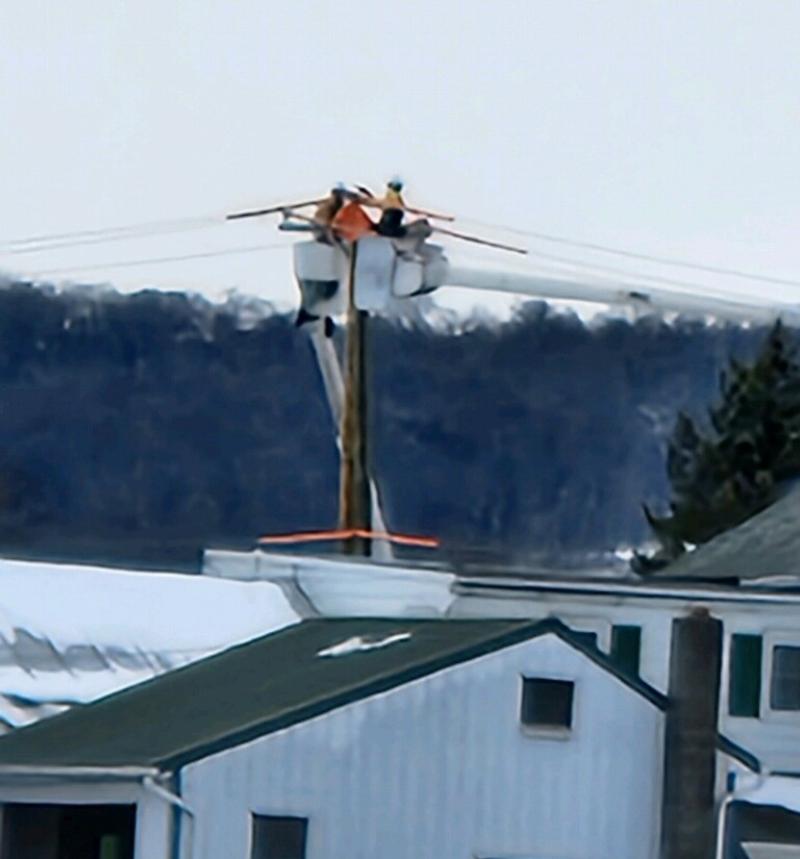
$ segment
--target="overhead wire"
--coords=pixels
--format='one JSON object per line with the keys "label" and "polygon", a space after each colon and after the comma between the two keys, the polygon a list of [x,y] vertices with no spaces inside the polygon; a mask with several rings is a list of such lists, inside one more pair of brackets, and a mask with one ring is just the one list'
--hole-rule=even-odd
{"label": "overhead wire", "polygon": [[[223,224],[227,221],[224,214],[206,216],[147,221],[111,227],[88,229],[65,232],[41,234],[4,240],[0,240],[0,252],[11,254],[35,252],[110,241],[115,241],[195,230]],[[639,252],[616,246],[571,238],[566,236],[498,224],[468,217],[459,217],[460,221],[481,227],[539,240],[592,251],[615,255],[646,262],[683,268],[785,286],[800,287],[800,280],[778,277],[732,268]],[[684,284],[694,288],[697,284]],[[579,262],[568,260],[570,264]],[[581,263],[585,268],[589,263]]]}
{"label": "overhead wire", "polygon": [[[527,266],[546,276],[557,276],[564,273],[552,265],[580,270],[580,277],[592,276],[595,281],[607,284],[615,282],[608,277],[607,273],[622,276],[638,284],[650,281],[697,290],[706,288],[699,284],[623,270],[619,268],[531,250],[530,255],[546,261],[545,265]],[[147,258],[139,258],[72,266],[62,266],[38,270],[33,274],[37,276],[175,262],[221,256],[250,253],[291,247],[291,242],[269,245],[258,245],[187,254]],[[181,222],[150,222],[154,232],[123,233],[127,228],[109,228],[110,236],[96,235],[104,231],[79,231],[86,238],[58,245],[49,245],[43,248],[25,248],[15,252],[20,253],[71,247],[109,241],[118,241],[210,227],[223,223],[217,219],[187,219]]]}
{"label": "overhead wire", "polygon": [[[524,271],[532,271],[541,274],[542,264],[536,260],[543,260],[550,271],[562,277],[567,274],[584,279],[591,277],[595,282],[609,286],[618,285],[625,280],[631,285],[645,288],[648,283],[657,283],[680,288],[703,292],[711,296],[730,298],[731,292],[708,287],[704,284],[665,277],[640,271],[636,271],[575,258],[557,255],[528,248],[528,258],[516,264]],[[736,297],[748,298],[737,293]]]}
{"label": "overhead wire", "polygon": [[[790,301],[773,299],[768,296],[749,294],[733,289],[718,289],[703,283],[686,281],[602,264],[533,250],[518,266],[536,276],[545,278],[562,287],[571,284],[605,289],[606,297],[583,298],[581,302],[606,304],[627,303],[637,298],[651,306],[682,300],[693,302],[690,306],[694,313],[703,312],[700,308],[707,307],[706,315],[712,316],[721,309],[725,312],[746,313],[754,307],[770,307],[774,311],[796,315],[799,308]],[[555,265],[562,267],[555,275],[542,271],[544,265]],[[541,296],[551,295],[548,301],[557,301],[548,290],[547,284],[543,282]],[[574,300],[568,299],[565,304],[574,304]],[[617,297],[609,299],[608,292]],[[666,284],[670,289],[657,284]]]}
{"label": "overhead wire", "polygon": [[206,217],[155,222],[103,229],[83,230],[66,233],[33,236],[0,241],[0,254],[25,254],[107,242],[123,241],[204,229],[224,223],[223,218]]}
{"label": "overhead wire", "polygon": [[[561,256],[532,248],[528,246],[528,256],[524,264],[529,266],[536,257],[567,268],[572,276],[579,277],[583,280],[591,274],[595,278],[599,277],[601,272],[606,285],[626,285],[645,291],[659,285],[676,288],[682,292],[690,291],[690,294],[739,303],[761,303],[773,300],[766,296],[748,294],[735,289],[712,286],[705,282],[689,281],[636,269],[622,268],[571,256]],[[504,229],[500,226],[483,223],[484,228]],[[527,234],[527,231],[518,231],[508,228],[510,232]]]}
{"label": "overhead wire", "polygon": [[[36,245],[48,245],[55,242],[70,241],[81,241],[88,238],[135,237],[195,229],[210,226],[225,224],[229,217],[226,211],[214,214],[138,222],[109,227],[93,228],[53,233],[45,233],[7,239],[0,239],[0,252]],[[279,213],[283,207],[274,207],[264,211]]]}
{"label": "overhead wire", "polygon": [[665,257],[653,254],[648,254],[608,245],[574,239],[568,237],[530,230],[526,230],[465,217],[459,219],[466,223],[485,228],[498,230],[511,234],[588,250],[621,256],[647,262],[673,266],[754,281],[786,286],[800,287],[800,280],[764,275],[739,269],[712,265],[675,258]]}
{"label": "overhead wire", "polygon": [[[703,284],[634,271],[630,271],[617,267],[583,261],[539,251],[528,250],[530,255],[577,269],[584,269],[591,273],[608,273],[625,278],[633,283],[642,285],[650,282],[702,292],[719,297],[731,298],[731,293],[726,291],[713,288]],[[741,298],[748,298],[744,294]]]}
{"label": "overhead wire", "polygon": [[48,243],[36,244],[20,247],[15,247],[4,251],[0,248],[0,255],[32,254],[90,245],[103,244],[111,242],[129,241],[157,237],[164,235],[183,233],[200,229],[206,229],[217,225],[217,221],[189,226],[177,226],[172,228],[141,232],[122,233],[103,236],[98,236],[66,241],[55,241]]}
{"label": "overhead wire", "polygon": [[[96,244],[133,240],[210,228],[227,222],[224,214],[135,223],[112,227],[36,235],[0,241],[0,255],[34,254]],[[584,241],[534,230],[527,230],[469,218],[458,219],[484,228],[581,249],[611,254],[645,262],[767,283],[800,287],[800,281],[757,274],[752,272],[648,254],[594,242]],[[528,247],[531,257],[577,271],[582,278],[591,274],[610,282],[609,274],[636,284],[656,283],[730,298],[730,291],[715,289],[703,284],[641,271],[634,271],[587,260],[553,254]],[[42,275],[73,271],[86,271],[170,262],[231,254],[250,253],[289,245],[262,246],[144,259],[134,259],[80,266],[62,267],[42,270],[36,273]]]}
{"label": "overhead wire", "polygon": [[[563,280],[567,277],[580,277],[582,281],[589,282],[608,287],[620,286],[620,277],[614,277],[599,270],[592,269],[584,271],[576,271],[572,261],[567,262],[566,258],[556,257],[544,254],[540,256],[534,252],[523,260],[515,260],[510,270],[522,274],[531,274],[556,280]],[[487,253],[472,246],[468,246],[459,250],[459,258],[481,263],[485,262],[488,257]],[[637,279],[636,283],[641,285],[641,279]]]}
{"label": "overhead wire", "polygon": [[145,265],[167,263],[206,258],[271,251],[291,247],[291,243],[284,242],[282,243],[237,247],[197,253],[141,259],[132,259],[87,265],[65,266],[51,269],[39,270],[33,273],[35,277],[47,275],[65,274],[73,272],[122,268]]}

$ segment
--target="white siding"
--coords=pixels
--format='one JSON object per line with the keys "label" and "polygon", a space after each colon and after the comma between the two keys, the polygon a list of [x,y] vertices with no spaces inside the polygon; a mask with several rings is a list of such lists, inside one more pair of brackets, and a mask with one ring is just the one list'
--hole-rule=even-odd
{"label": "white siding", "polygon": [[612,625],[637,625],[642,627],[640,672],[643,679],[662,692],[667,690],[669,671],[669,659],[672,619],[686,612],[686,606],[679,604],[674,607],[658,603],[602,596],[555,594],[544,594],[526,597],[515,593],[514,598],[502,597],[461,597],[448,612],[449,617],[472,618],[528,618],[536,620],[554,616],[576,631],[598,632],[598,648],[609,652]]}
{"label": "white siding", "polygon": [[[720,690],[720,731],[758,757],[767,770],[800,772],[800,712],[771,712],[769,708],[770,662],[769,654],[772,646],[780,643],[800,646],[800,604],[794,601],[762,600],[752,602],[700,599],[693,603],[677,599],[615,598],[609,595],[563,594],[538,594],[529,597],[516,593],[513,597],[461,597],[449,611],[453,617],[516,617],[538,619],[553,615],[577,630],[601,631],[597,643],[605,651],[608,647],[601,630],[615,624],[631,624],[642,626],[641,653],[641,677],[666,695],[668,688],[671,627],[674,618],[685,616],[694,605],[703,605],[724,623],[723,663]],[[760,719],[732,717],[728,711],[730,637],[736,633],[763,634],[762,706]]]}
{"label": "white siding", "polygon": [[[780,644],[800,646],[800,617],[797,611],[776,610],[774,606],[769,616],[749,610],[729,611],[724,619],[726,644],[723,666],[723,679],[720,704],[720,727],[729,737],[758,756],[767,771],[800,772],[800,711],[772,711],[769,705],[771,657],[771,647]],[[760,717],[755,718],[729,716],[729,668],[731,636],[736,633],[763,635]]]}
{"label": "white siding", "polygon": [[[195,813],[192,859],[249,859],[250,812],[309,817],[308,859],[352,859],[356,857],[463,859],[479,856],[567,857],[571,859],[647,859],[656,855],[662,772],[661,760],[663,713],[555,636],[548,635],[446,670],[186,767],[182,774],[183,798]],[[576,682],[573,730],[568,740],[525,734],[519,723],[521,675],[569,678]]]}

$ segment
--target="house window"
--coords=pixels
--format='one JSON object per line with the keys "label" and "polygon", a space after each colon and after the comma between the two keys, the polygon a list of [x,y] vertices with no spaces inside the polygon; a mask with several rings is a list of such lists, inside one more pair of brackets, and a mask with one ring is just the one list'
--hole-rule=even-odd
{"label": "house window", "polygon": [[251,859],[305,859],[308,818],[275,816],[252,814],[252,840]]}
{"label": "house window", "polygon": [[521,713],[522,726],[538,729],[546,729],[569,730],[572,725],[574,683],[570,681],[545,678],[523,678]]}
{"label": "house window", "polygon": [[762,636],[751,634],[734,634],[731,639],[729,679],[729,714],[733,716],[758,718],[760,714],[762,659]]}
{"label": "house window", "polygon": [[633,625],[613,625],[611,635],[611,642],[610,657],[621,670],[632,677],[638,677],[640,671],[641,627]]}
{"label": "house window", "polygon": [[770,707],[774,710],[782,710],[795,711],[800,710],[800,647],[781,645],[773,647],[772,670],[770,693]]}

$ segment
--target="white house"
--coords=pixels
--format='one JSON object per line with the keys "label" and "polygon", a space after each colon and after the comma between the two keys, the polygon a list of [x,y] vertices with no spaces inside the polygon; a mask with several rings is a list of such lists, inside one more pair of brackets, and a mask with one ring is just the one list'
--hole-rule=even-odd
{"label": "white house", "polygon": [[792,496],[752,519],[767,536],[758,539],[737,529],[717,539],[736,544],[723,554],[715,541],[697,550],[680,569],[692,575],[683,579],[644,579],[541,572],[511,576],[491,567],[458,571],[420,568],[408,562],[379,563],[357,558],[325,558],[264,552],[242,553],[207,551],[203,570],[207,576],[274,583],[296,602],[302,597],[304,617],[357,616],[544,619],[555,615],[573,628],[594,636],[599,648],[660,691],[667,689],[672,621],[695,606],[704,606],[724,624],[719,730],[758,756],[769,770],[800,772],[800,527],[800,495]]}
{"label": "white house", "polygon": [[[77,843],[89,859],[349,859],[353,857],[485,857],[656,859],[660,836],[666,700],[656,689],[622,671],[587,640],[556,621],[363,619],[311,619],[0,738],[0,801],[2,805],[2,859],[67,859]],[[723,749],[756,770],[757,760],[722,740]]]}

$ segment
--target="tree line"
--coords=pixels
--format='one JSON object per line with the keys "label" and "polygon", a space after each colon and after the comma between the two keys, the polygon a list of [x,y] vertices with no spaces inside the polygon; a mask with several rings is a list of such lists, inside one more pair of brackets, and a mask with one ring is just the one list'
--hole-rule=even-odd
{"label": "tree line", "polygon": [[[127,296],[87,289],[57,290],[13,282],[0,290],[0,552],[193,568],[204,545],[250,546],[260,534],[333,527],[336,521],[338,459],[334,431],[309,342],[287,316],[254,299],[235,298],[219,306],[187,294],[146,291]],[[453,551],[487,550],[508,558],[535,552],[555,559],[642,542],[650,532],[640,505],[660,511],[671,497],[665,460],[678,412],[703,418],[731,355],[746,363],[756,355],[765,331],[644,317],[631,323],[617,318],[589,324],[540,302],[527,302],[508,321],[375,319],[370,327],[371,455],[389,526],[398,531],[438,536]]]}

